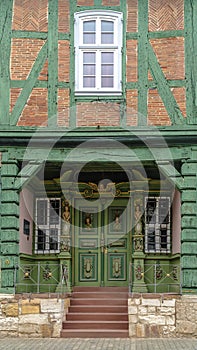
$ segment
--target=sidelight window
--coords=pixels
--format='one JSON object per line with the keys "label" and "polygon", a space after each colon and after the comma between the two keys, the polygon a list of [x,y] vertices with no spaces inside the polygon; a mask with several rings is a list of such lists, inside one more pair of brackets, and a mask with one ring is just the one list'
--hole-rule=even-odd
{"label": "sidelight window", "polygon": [[152,253],[170,253],[171,249],[170,220],[171,220],[170,209],[170,197],[147,197],[145,200],[145,252]]}
{"label": "sidelight window", "polygon": [[61,217],[60,208],[60,198],[37,198],[36,203],[36,209],[35,222],[36,226],[35,235],[35,253],[55,253],[59,251],[60,245],[60,215]]}

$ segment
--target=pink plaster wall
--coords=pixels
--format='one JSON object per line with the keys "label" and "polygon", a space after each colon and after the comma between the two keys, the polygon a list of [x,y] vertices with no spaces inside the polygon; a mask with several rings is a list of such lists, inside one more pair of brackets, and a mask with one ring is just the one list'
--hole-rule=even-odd
{"label": "pink plaster wall", "polygon": [[172,207],[172,252],[173,254],[180,253],[181,247],[181,199],[180,192],[177,190],[175,190],[175,192]]}
{"label": "pink plaster wall", "polygon": [[[20,253],[28,254],[32,255],[32,247],[33,227],[33,207],[34,199],[33,195],[29,190],[25,189],[20,193],[20,230],[19,228],[20,236],[20,241],[19,245]],[[28,236],[23,233],[23,227],[24,219],[28,220],[30,223],[30,235]]]}

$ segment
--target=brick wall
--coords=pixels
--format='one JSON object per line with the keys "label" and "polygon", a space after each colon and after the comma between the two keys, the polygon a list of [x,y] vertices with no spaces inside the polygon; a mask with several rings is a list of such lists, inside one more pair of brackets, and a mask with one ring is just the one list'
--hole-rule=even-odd
{"label": "brick wall", "polygon": [[[149,39],[165,78],[172,80],[185,80],[184,61],[184,38],[180,37],[170,37],[172,38],[154,39]],[[22,31],[47,32],[48,28],[48,0],[15,0],[14,4],[14,8],[12,29]],[[149,0],[149,31],[176,30],[180,30],[184,29],[184,0],[165,0]],[[44,39],[16,38],[12,39],[10,70],[10,76],[12,80],[19,80],[25,81],[28,77],[38,54],[45,41]],[[83,102],[77,103],[77,110],[76,121],[77,126],[116,126],[120,125],[119,105],[115,102],[108,103],[101,108],[101,103],[89,102]],[[25,126],[32,126],[45,125],[47,122],[48,104],[48,96],[47,87],[43,87],[34,88],[27,102],[18,122],[18,125]],[[165,107],[157,89],[149,89],[147,96],[148,124],[164,126],[172,124]],[[62,83],[70,83],[73,89],[74,81],[70,81],[70,44],[69,40],[58,40],[58,80]],[[138,82],[138,43],[136,39],[128,39],[126,42],[126,82],[134,84]],[[72,89],[61,87],[58,91],[57,111],[58,109],[58,126],[69,126],[69,115],[68,111]],[[126,102],[128,115],[127,116],[127,126],[136,126],[138,119],[137,115],[138,111],[138,92],[136,88],[129,87],[126,91]],[[59,0],[58,5],[58,29],[60,34],[70,33],[70,24],[69,1]],[[138,30],[138,0],[127,0],[127,32],[135,34]],[[186,116],[185,89],[173,87],[172,91],[178,105],[184,116]],[[10,110],[12,110],[21,91],[20,87],[11,89],[10,94]],[[47,81],[48,77],[48,61],[46,60],[38,78],[39,81]],[[102,6],[120,6],[120,0],[102,0]],[[94,6],[94,0],[77,0],[77,6]],[[149,70],[148,75],[148,81],[154,80]]]}

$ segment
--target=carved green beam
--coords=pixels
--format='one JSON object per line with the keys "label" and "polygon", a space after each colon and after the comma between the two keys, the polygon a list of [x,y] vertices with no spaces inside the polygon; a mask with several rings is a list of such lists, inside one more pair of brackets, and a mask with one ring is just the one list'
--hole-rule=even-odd
{"label": "carved green beam", "polygon": [[57,96],[58,76],[58,0],[49,0],[48,5],[48,126],[57,125]]}
{"label": "carved green beam", "polygon": [[138,3],[138,126],[142,126],[147,124],[147,101],[148,81],[148,52],[147,48],[148,44],[148,0],[139,0]]}
{"label": "carved green beam", "polygon": [[27,185],[36,174],[41,169],[43,161],[30,161],[18,174],[15,180],[14,185],[14,189],[20,191],[24,185]]}
{"label": "carved green beam", "polygon": [[10,121],[9,117],[10,83],[10,64],[11,42],[11,30],[12,16],[13,0],[1,0],[0,3],[0,124],[8,124],[9,126]]}
{"label": "carved green beam", "polygon": [[184,180],[182,176],[181,175],[171,163],[167,161],[159,161],[161,162],[157,162],[157,164],[161,172],[179,189],[181,189],[183,185]]}
{"label": "carved green beam", "polygon": [[166,109],[170,117],[172,124],[185,124],[186,122],[186,118],[184,118],[174,97],[171,91],[167,81],[161,68],[156,57],[156,56],[150,43],[148,44],[149,62],[149,66],[152,76],[155,80],[158,91]]}
{"label": "carved green beam", "polygon": [[197,4],[196,0],[185,0],[185,7],[184,11],[185,15],[185,64],[186,86],[186,101],[187,119],[187,123],[192,124],[197,124]]}
{"label": "carved green beam", "polygon": [[45,43],[42,47],[40,51],[29,75],[24,85],[24,87],[20,94],[12,111],[11,118],[11,125],[16,125],[19,118],[25,106],[35,84],[39,76],[41,70],[46,60],[47,56],[47,43]]}

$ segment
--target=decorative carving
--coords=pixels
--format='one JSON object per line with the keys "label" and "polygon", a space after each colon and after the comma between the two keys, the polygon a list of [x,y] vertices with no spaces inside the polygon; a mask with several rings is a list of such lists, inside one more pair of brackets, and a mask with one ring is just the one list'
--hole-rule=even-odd
{"label": "decorative carving", "polygon": [[44,270],[43,273],[43,279],[47,280],[51,279],[52,275],[52,273],[48,263],[47,262]]}
{"label": "decorative carving", "polygon": [[143,250],[143,237],[141,236],[139,237],[134,237],[134,251],[138,251],[142,252]]}
{"label": "decorative carving", "polygon": [[60,250],[69,252],[70,250],[70,223],[71,219],[70,212],[70,205],[68,201],[64,201],[63,204],[64,210],[62,214],[62,231],[60,243]]}
{"label": "decorative carving", "polygon": [[84,277],[88,279],[90,279],[92,276],[92,270],[93,266],[92,263],[92,259],[90,258],[85,258],[84,261]]}
{"label": "decorative carving", "polygon": [[121,273],[121,258],[114,258],[113,261],[113,277],[118,278],[120,277]]}
{"label": "decorative carving", "polygon": [[135,234],[138,235],[142,235],[142,210],[141,212],[142,203],[141,199],[137,199],[139,200],[136,200],[134,206],[135,204],[135,211],[134,215],[135,221]]}
{"label": "decorative carving", "polygon": [[138,263],[135,269],[135,275],[137,280],[141,280],[143,276],[143,271],[142,267],[140,263],[140,261],[138,261]]}
{"label": "decorative carving", "polygon": [[156,276],[155,276],[157,280],[160,280],[163,276],[163,271],[160,265],[160,261],[157,261],[156,266]]}
{"label": "decorative carving", "polygon": [[172,276],[175,281],[179,280],[178,279],[178,266],[174,266],[172,270]]}

